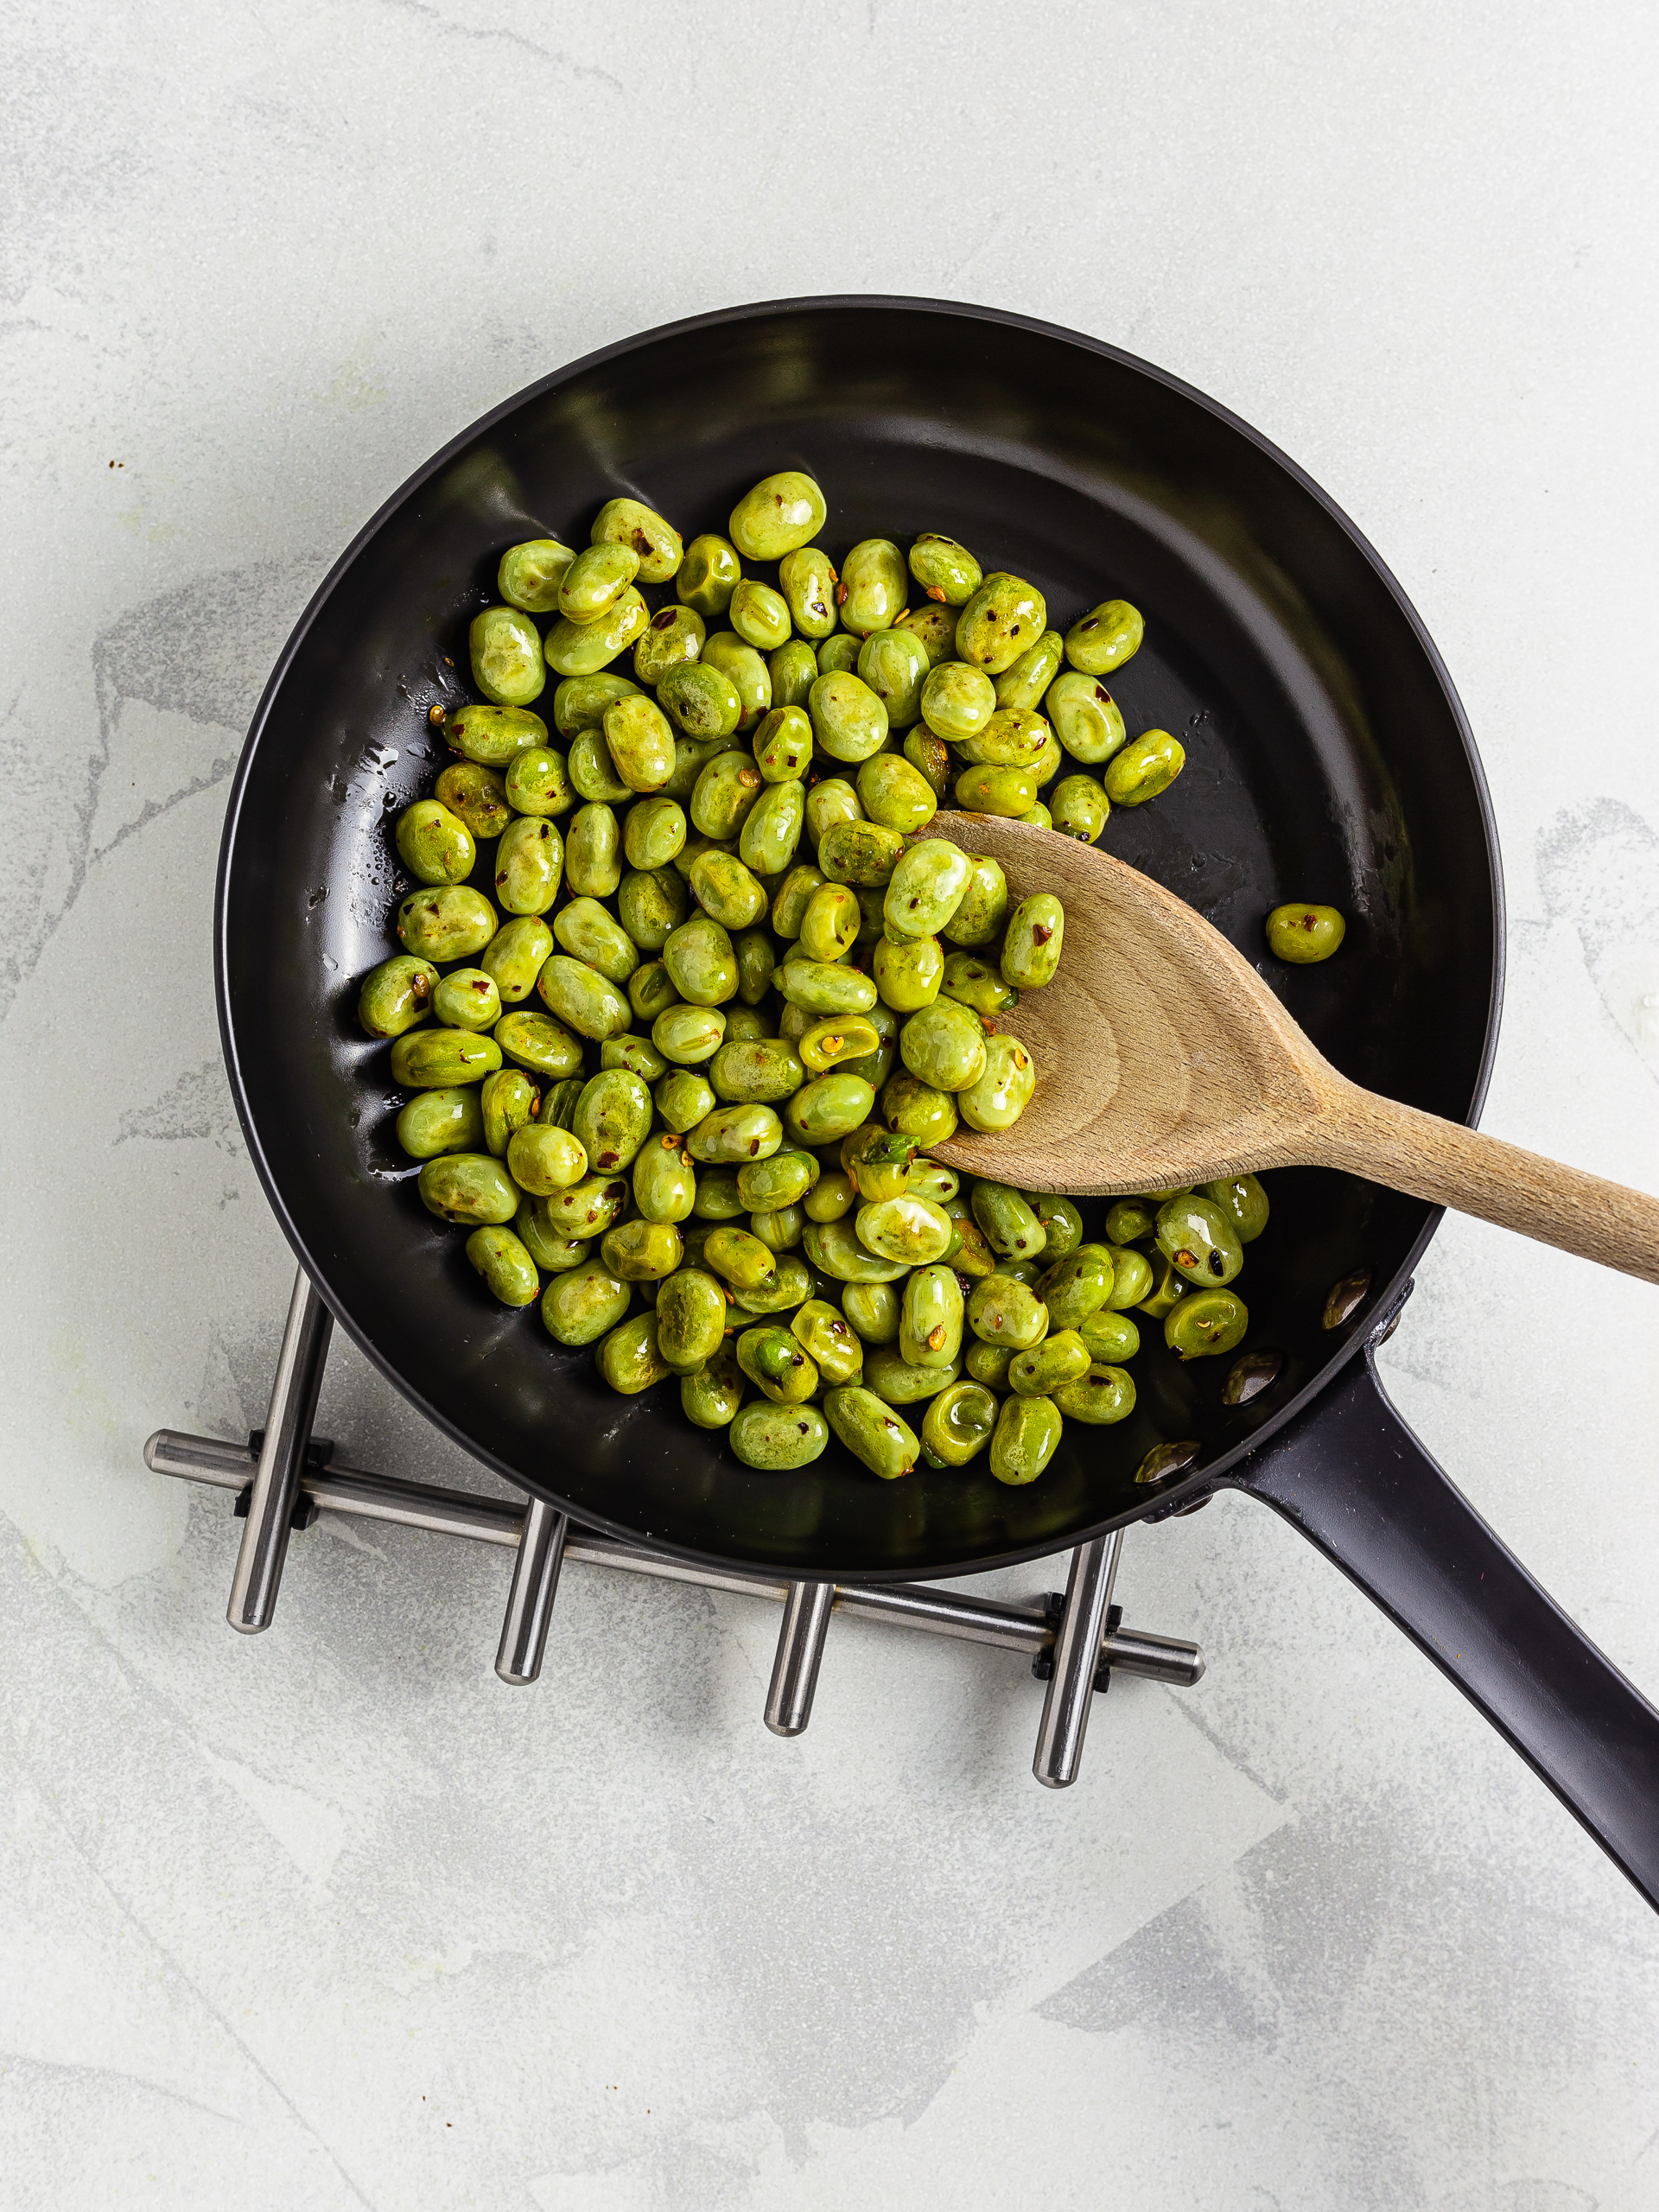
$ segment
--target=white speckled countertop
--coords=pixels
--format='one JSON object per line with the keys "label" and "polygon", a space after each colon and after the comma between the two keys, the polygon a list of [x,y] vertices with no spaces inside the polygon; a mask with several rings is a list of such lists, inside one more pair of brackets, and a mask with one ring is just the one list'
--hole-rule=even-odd
{"label": "white speckled countertop", "polygon": [[[1011,1657],[838,1626],[807,1737],[780,1745],[760,1721],[776,1615],[768,1607],[570,1567],[540,1685],[511,1694],[492,1675],[505,1555],[328,1519],[295,1546],[276,1628],[245,1642],[223,1624],[234,1538],[225,1499],[144,1472],[142,1439],[163,1421],[233,1436],[260,1421],[292,1268],[244,1153],[220,1071],[210,985],[209,914],[221,811],[242,733],[270,659],[339,548],[429,450],[534,376],[628,332],[735,301],[842,289],[964,297],[1067,323],[1141,353],[1233,406],[1307,467],[1381,549],[1441,646],[1482,744],[1508,865],[1511,970],[1488,1127],[1608,1175],[1659,1189],[1659,779],[1651,669],[1659,582],[1654,232],[1659,26],[1647,8],[1077,4],[988,12],[879,0],[837,10],[407,0],[117,10],[18,0],[3,15],[3,759],[8,831],[0,950],[5,1277],[0,1563],[5,1812],[0,1842],[0,2196],[9,2208],[540,2212],[1113,2204],[1185,2212],[1644,2212],[1659,2200],[1659,1924],[1592,1844],[1430,1667],[1281,1522],[1240,1500],[1128,1538],[1118,1592],[1136,1620],[1205,1641],[1211,1672],[1189,1694],[1122,1679],[1096,1713],[1080,1784],[1056,1798],[1029,1778],[1038,1693]],[[1402,1411],[1542,1580],[1638,1681],[1659,1689],[1659,1294],[1465,1222],[1448,1222],[1384,1362]],[[320,1422],[353,1462],[493,1488],[340,1344]]]}

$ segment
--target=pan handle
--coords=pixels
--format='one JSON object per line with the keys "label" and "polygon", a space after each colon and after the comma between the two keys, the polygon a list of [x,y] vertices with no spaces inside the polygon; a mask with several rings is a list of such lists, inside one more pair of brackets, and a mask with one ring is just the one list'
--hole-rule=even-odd
{"label": "pan handle", "polygon": [[1292,1522],[1410,1637],[1515,1747],[1656,1909],[1659,1909],[1659,1713],[1558,1608],[1431,1458],[1389,1403],[1368,1345],[1305,1413],[1221,1480],[1260,1498]]}

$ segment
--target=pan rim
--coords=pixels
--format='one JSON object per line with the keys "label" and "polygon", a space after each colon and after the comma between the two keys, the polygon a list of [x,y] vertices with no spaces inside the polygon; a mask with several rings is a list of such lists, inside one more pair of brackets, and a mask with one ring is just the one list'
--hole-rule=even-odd
{"label": "pan rim", "polygon": [[358,531],[315,588],[277,657],[250,721],[226,804],[213,896],[215,996],[223,1058],[242,1133],[266,1198],[293,1252],[337,1320],[372,1364],[442,1433],[512,1485],[570,1513],[573,1522],[700,1565],[784,1574],[792,1580],[933,1581],[983,1573],[1053,1555],[1156,1512],[1160,1516],[1223,1484],[1231,1470],[1311,1408],[1400,1306],[1413,1271],[1438,1227],[1445,1209],[1430,1207],[1404,1258],[1374,1298],[1365,1324],[1351,1331],[1295,1393],[1246,1439],[1139,1504],[1069,1533],[1058,1544],[1039,1541],[960,1562],[934,1565],[921,1577],[912,1567],[819,1567],[808,1573],[674,1541],[572,1505],[480,1445],[385,1359],[334,1294],[278,1186],[257,1133],[238,1050],[228,987],[229,882],[254,756],[283,683],[336,585],[391,518],[470,446],[532,401],[606,364],[654,344],[708,330],[791,314],[921,313],[992,323],[1072,347],[1144,377],[1207,415],[1251,446],[1320,508],[1367,563],[1412,632],[1451,713],[1475,798],[1485,854],[1493,921],[1491,966],[1484,1030],[1465,1122],[1475,1127],[1489,1087],[1500,1026],[1505,970],[1506,913],[1501,857],[1490,791],[1468,719],[1444,660],[1409,597],[1374,546],[1337,502],[1292,458],[1234,411],[1170,372],[1104,340],[1013,311],[970,303],[876,294],[850,294],[753,302],[674,321],[598,348],[525,385],[464,428],[410,474]]}

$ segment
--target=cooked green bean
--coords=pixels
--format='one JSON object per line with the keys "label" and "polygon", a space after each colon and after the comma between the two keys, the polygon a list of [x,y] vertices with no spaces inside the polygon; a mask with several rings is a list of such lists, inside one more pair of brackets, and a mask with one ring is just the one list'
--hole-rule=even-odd
{"label": "cooked green bean", "polygon": [[743,1399],[745,1382],[733,1354],[723,1351],[709,1359],[704,1368],[682,1376],[680,1392],[682,1410],[694,1425],[707,1429],[716,1429],[732,1424]]}
{"label": "cooked green bean", "polygon": [[979,1080],[986,1065],[986,1038],[982,1024],[969,1009],[954,1001],[938,1000],[909,1016],[899,1033],[899,1050],[906,1069],[922,1084],[950,1093],[963,1093]]}
{"label": "cooked green bean", "polygon": [[683,1265],[663,1281],[656,1304],[659,1353],[675,1373],[692,1375],[721,1350],[726,1322],[727,1299],[718,1278],[702,1269]]}
{"label": "cooked green bean", "polygon": [[[543,649],[548,666],[563,677],[599,674],[645,630],[649,622],[649,611],[639,591],[630,584],[599,618],[579,624],[563,618],[548,632]],[[524,703],[514,698],[503,703]]]}
{"label": "cooked green bean", "polygon": [[480,1088],[469,1086],[423,1090],[400,1110],[394,1128],[397,1143],[408,1156],[423,1161],[450,1151],[475,1151],[485,1140],[485,1120],[480,1101]]}
{"label": "cooked green bean", "polygon": [[438,970],[429,960],[405,954],[394,956],[369,972],[360,986],[357,1009],[359,1024],[371,1036],[395,1039],[423,1020],[431,1009],[433,995],[439,981]]}
{"label": "cooked green bean", "polygon": [[812,685],[820,672],[817,654],[811,644],[804,639],[791,639],[767,656],[767,671],[772,688],[773,709],[786,706],[804,709]]}
{"label": "cooked green bean", "polygon": [[1218,1288],[1230,1282],[1243,1266],[1243,1245],[1226,1211],[1212,1200],[1192,1193],[1169,1200],[1158,1211],[1156,1230],[1158,1246],[1185,1278],[1205,1288]]}
{"label": "cooked green bean", "polygon": [[849,671],[834,671],[819,676],[809,692],[808,707],[817,745],[834,760],[849,763],[860,763],[880,750],[889,734],[889,715],[885,702],[861,677]]}
{"label": "cooked green bean", "polygon": [[830,1432],[824,1418],[813,1405],[773,1404],[757,1400],[742,1408],[731,1421],[729,1432],[732,1452],[744,1464],[760,1470],[779,1471],[799,1468],[818,1459],[827,1446]]}
{"label": "cooked green bean", "polygon": [[786,552],[779,563],[779,585],[786,601],[795,626],[807,640],[827,639],[836,625],[836,588],[839,574],[822,550],[806,545]]}
{"label": "cooked green bean", "polygon": [[707,639],[698,665],[716,670],[728,677],[739,696],[741,710],[738,730],[748,735],[772,706],[770,672],[761,655],[729,630],[713,633]]}
{"label": "cooked green bean", "polygon": [[391,1064],[392,1081],[404,1088],[442,1089],[479,1082],[500,1067],[503,1047],[497,1039],[480,1037],[467,1031],[449,1029],[419,1029],[400,1035],[393,1044]]}
{"label": "cooked green bean", "polygon": [[823,495],[814,480],[799,471],[785,471],[765,478],[744,495],[732,512],[729,523],[730,541],[745,559],[773,562],[810,543],[822,526],[828,510]]}
{"label": "cooked green bean", "polygon": [[1139,650],[1144,633],[1144,622],[1138,610],[1124,600],[1111,600],[1099,605],[1073,625],[1065,636],[1065,655],[1073,668],[1085,675],[1096,677],[1118,669]]}
{"label": "cooked green bean", "polygon": [[1160,729],[1151,729],[1129,742],[1114,755],[1103,771],[1103,781],[1107,796],[1116,805],[1137,806],[1162,794],[1179,776],[1185,763],[1185,748],[1172,734]]}
{"label": "cooked green bean", "polygon": [[681,602],[708,620],[724,617],[736,586],[741,578],[741,564],[735,548],[723,537],[706,532],[693,538],[685,550],[676,579],[676,594]]}
{"label": "cooked green bean", "polygon": [[921,688],[930,671],[926,648],[913,632],[893,627],[874,630],[861,646],[856,670],[860,679],[883,702],[892,730],[906,729],[919,719]]}
{"label": "cooked green bean", "polygon": [[1046,626],[1044,596],[1027,582],[1003,571],[987,575],[963,607],[956,632],[957,651],[962,658],[995,677],[1009,669],[1042,635]]}
{"label": "cooked green bean", "polygon": [[917,1437],[904,1421],[870,1390],[850,1383],[829,1391],[824,1397],[823,1411],[840,1441],[881,1479],[894,1479],[911,1473],[920,1449]]}
{"label": "cooked green bean", "polygon": [[1204,1194],[1226,1215],[1241,1245],[1254,1241],[1266,1227],[1269,1212],[1268,1199],[1257,1177],[1248,1173],[1236,1178],[1208,1183],[1203,1186]]}
{"label": "cooked green bean", "polygon": [[506,550],[498,567],[497,587],[502,599],[513,607],[532,613],[550,613],[557,608],[560,583],[575,556],[574,550],[556,539],[545,538],[523,542]]}
{"label": "cooked green bean", "polygon": [[1045,1395],[1026,1395],[1015,1394],[1003,1401],[991,1442],[990,1471],[996,1479],[1008,1485],[1022,1485],[1036,1479],[1046,1467],[1059,1443],[1063,1424],[1061,1414],[1052,1399]]}
{"label": "cooked green bean", "polygon": [[991,1441],[1000,1409],[990,1389],[972,1379],[953,1382],[932,1398],[922,1424],[921,1439],[924,1458],[931,1464],[953,1467],[965,1466]]}
{"label": "cooked green bean", "polygon": [[[1033,1098],[1041,1071],[1007,1021],[1062,964],[1065,914],[1052,892],[1012,899],[1001,867],[922,832],[948,802],[1094,842],[1180,773],[1183,745],[1158,728],[1130,740],[1105,677],[1135,655],[1146,626],[1122,600],[1051,628],[1043,593],[938,533],[863,539],[834,560],[818,542],[828,505],[811,477],[787,469],[752,487],[719,532],[690,538],[639,499],[607,500],[582,543],[526,539],[499,554],[498,603],[473,617],[467,646],[479,703],[430,713],[455,758],[391,824],[397,860],[417,881],[394,918],[402,949],[360,980],[359,1022],[390,1045],[396,1138],[429,1211],[467,1229],[467,1256],[490,1294],[509,1308],[537,1303],[556,1344],[595,1345],[601,1376],[625,1395],[675,1379],[690,1422],[730,1432],[734,1456],[756,1470],[806,1467],[836,1438],[884,1479],[925,1465],[1018,1484],[1041,1475],[1069,1418],[1109,1427],[1134,1410],[1138,1311],[1163,1326],[1155,1359],[1205,1357],[1242,1341],[1249,1315],[1232,1286],[1268,1209],[1254,1176],[1120,1199],[1085,1217],[1071,1199],[959,1173],[925,1155],[958,1130],[1007,1130]],[[1269,948],[1292,962],[1326,958],[1344,933],[1336,909],[1283,906],[1268,918]],[[534,710],[551,670],[554,739]],[[894,1408],[925,1407],[920,1440]]]}
{"label": "cooked green bean", "polygon": [[767,654],[781,647],[790,638],[791,628],[791,609],[782,594],[757,579],[745,578],[735,587],[726,613],[732,628],[746,645]]}
{"label": "cooked green bean", "polygon": [[1294,964],[1312,964],[1330,957],[1339,948],[1345,934],[1345,920],[1338,910],[1327,906],[1292,906],[1276,907],[1267,918],[1266,931],[1269,949],[1276,957]]}
{"label": "cooked green bean", "polygon": [[503,708],[525,708],[542,693],[546,678],[540,634],[527,613],[505,605],[486,609],[474,618],[467,637],[474,683],[488,702]]}
{"label": "cooked green bean", "polygon": [[944,964],[943,950],[936,937],[883,938],[874,946],[872,965],[880,1001],[897,1014],[912,1014],[932,1004],[938,996]]}
{"label": "cooked green bean", "polygon": [[1249,1325],[1248,1308],[1230,1290],[1203,1290],[1173,1305],[1165,1319],[1164,1332],[1166,1344],[1183,1360],[1230,1351],[1242,1341]]}
{"label": "cooked green bean", "polygon": [[883,752],[863,763],[859,769],[856,788],[868,819],[880,826],[902,834],[912,834],[932,818],[938,809],[938,798],[927,778],[906,758]]}
{"label": "cooked green bean", "polygon": [[631,547],[638,557],[640,581],[658,584],[675,575],[683,558],[683,543],[679,533],[663,517],[637,499],[619,496],[602,505],[592,527],[591,542],[595,546],[612,542]]}

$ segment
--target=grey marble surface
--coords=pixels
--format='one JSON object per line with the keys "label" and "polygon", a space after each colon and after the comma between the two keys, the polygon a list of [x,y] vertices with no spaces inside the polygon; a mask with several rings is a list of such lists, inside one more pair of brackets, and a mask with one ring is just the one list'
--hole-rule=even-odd
{"label": "grey marble surface", "polygon": [[[1097,1713],[1080,1785],[1056,1799],[1028,1778],[1036,1694],[1015,1660],[838,1629],[809,1736],[784,1746],[760,1726],[775,1616],[755,1605],[572,1569],[540,1686],[512,1694],[491,1674],[504,1556],[328,1521],[296,1548],[274,1632],[244,1643],[222,1624],[233,1541],[225,1501],[144,1473],[140,1443],[162,1421],[232,1434],[259,1421],[292,1266],[250,1171],[220,1072],[210,992],[209,901],[226,783],[264,671],[338,548],[431,448],[533,376],[629,331],[733,301],[840,289],[965,297],[1054,319],[1130,347],[1217,396],[1295,454],[1382,549],[1441,645],[1484,748],[1509,869],[1511,982],[1487,1126],[1610,1175],[1659,1189],[1659,804],[1651,675],[1659,552],[1653,404],[1656,20],[1646,7],[1063,5],[988,14],[881,0],[836,10],[394,0],[117,10],[15,0],[0,15],[5,103],[1,728],[8,827],[0,948],[5,1277],[0,1555],[6,1818],[0,1834],[0,2196],[10,2207],[645,2209],[1116,2202],[1176,2212],[1637,2212],[1659,2200],[1658,1928],[1634,1893],[1440,1678],[1282,1526],[1242,1501],[1129,1538],[1120,1593],[1135,1618],[1205,1639],[1211,1669],[1190,1695],[1123,1681]],[[1636,1679],[1659,1688],[1659,1294],[1457,1220],[1446,1224],[1385,1363],[1402,1410],[1541,1577]],[[355,1462],[484,1484],[345,1348],[330,1367],[321,1422]]]}

